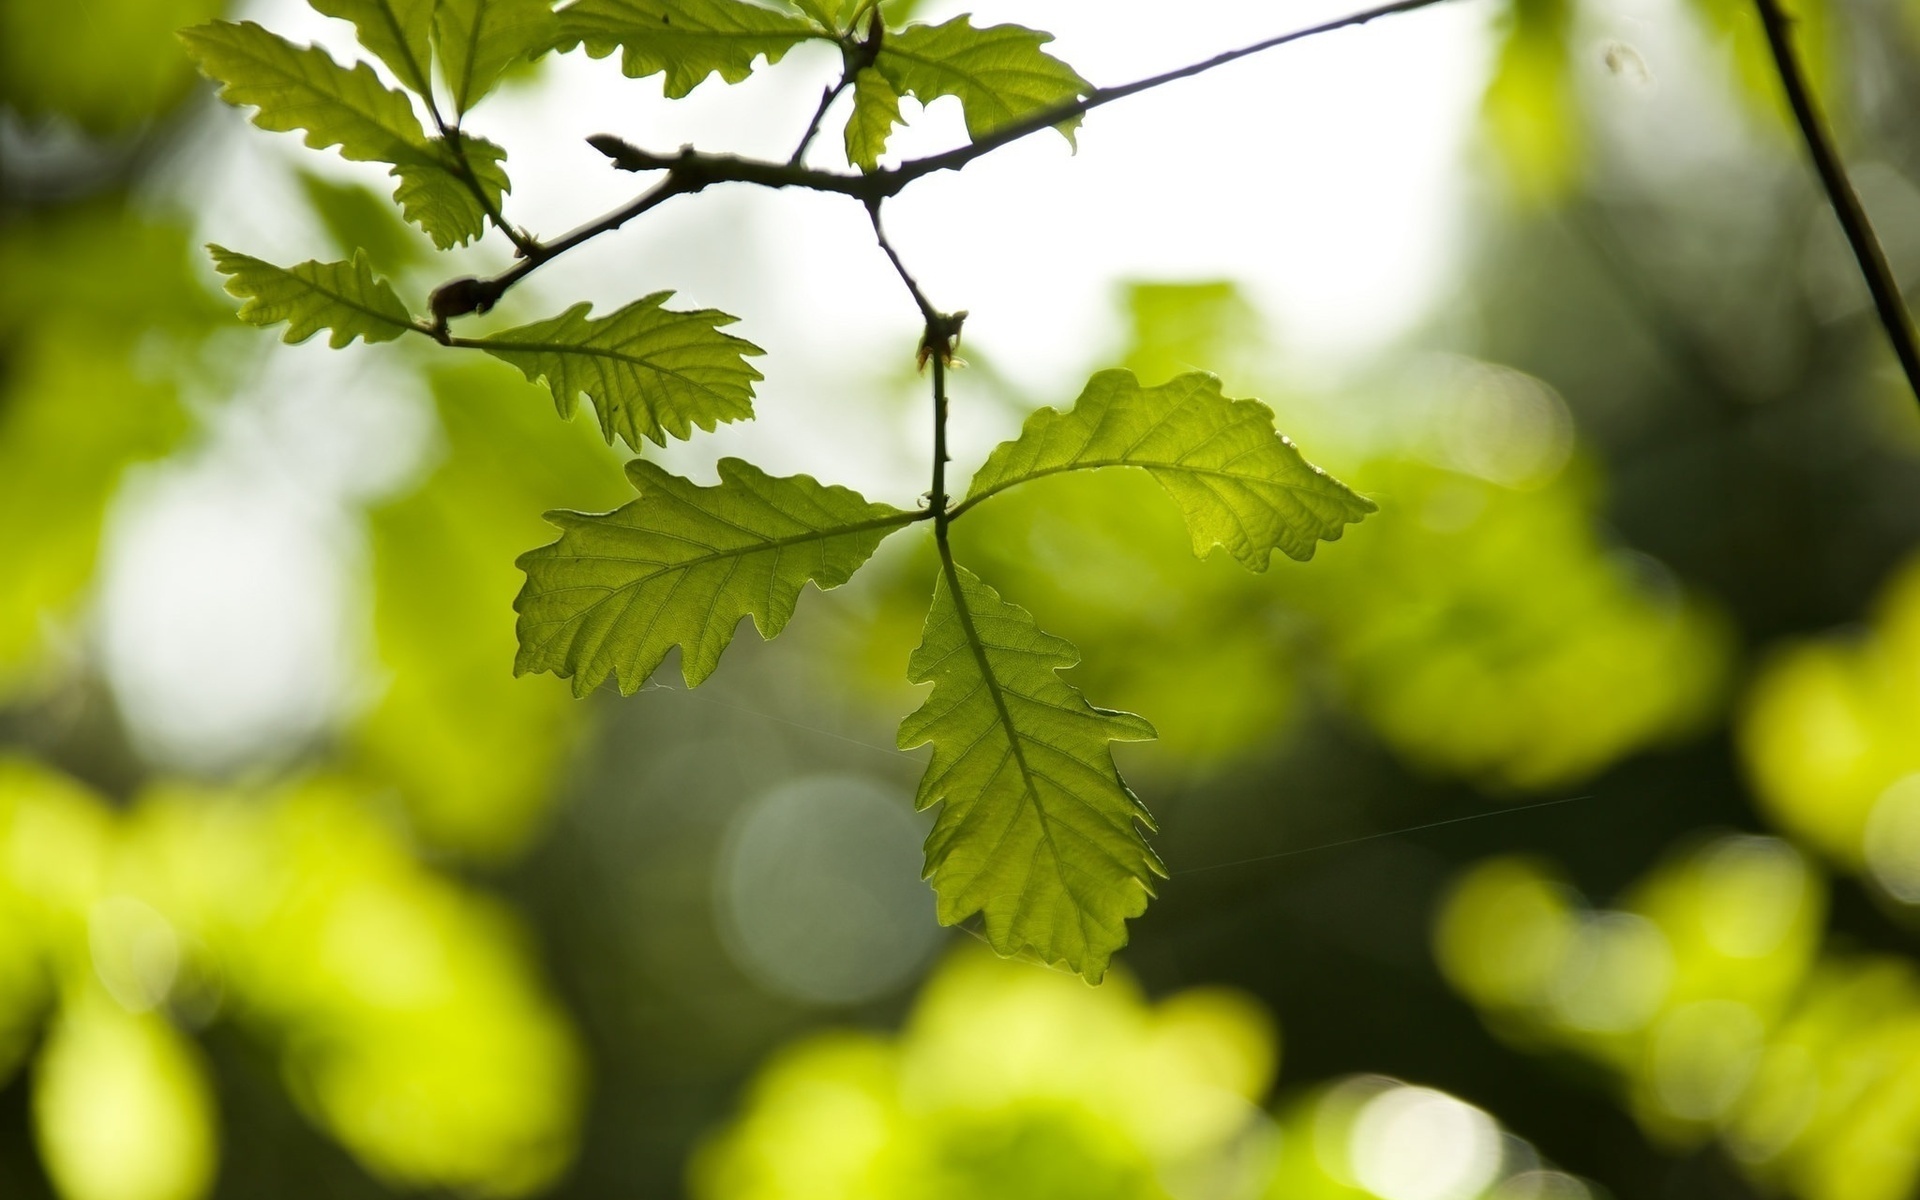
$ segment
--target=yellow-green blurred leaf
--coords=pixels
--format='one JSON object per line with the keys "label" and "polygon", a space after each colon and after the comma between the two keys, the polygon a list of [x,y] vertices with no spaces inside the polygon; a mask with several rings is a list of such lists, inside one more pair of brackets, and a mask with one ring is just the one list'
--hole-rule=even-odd
{"label": "yellow-green blurred leaf", "polygon": [[130,1014],[96,991],[88,990],[63,1009],[38,1057],[34,1079],[33,1113],[42,1159],[63,1200],[196,1200],[210,1191],[217,1163],[217,1119],[210,1085],[195,1049],[159,1014]]}
{"label": "yellow-green blurred leaf", "polygon": [[445,458],[415,490],[371,513],[375,635],[386,684],[378,702],[358,720],[350,740],[360,769],[397,785],[418,835],[434,846],[492,858],[522,848],[552,799],[565,753],[581,733],[586,714],[555,679],[514,676],[513,598],[522,581],[513,557],[551,529],[539,517],[548,508],[611,508],[627,491],[614,459],[586,424],[557,422],[528,400],[531,389],[500,364],[476,364],[436,372],[432,382],[447,446]]}
{"label": "yellow-green blurred leaf", "polygon": [[0,4],[0,104],[29,118],[62,115],[95,134],[117,134],[162,115],[188,93],[193,79],[191,65],[180,56],[169,35],[176,29],[217,16],[226,6],[225,0],[90,0],[85,4],[19,3]]}
{"label": "yellow-green blurred leaf", "polygon": [[1583,157],[1583,128],[1572,79],[1569,43],[1573,13],[1571,0],[1514,0],[1484,104],[1489,133],[1516,193],[1528,203],[1550,204],[1564,197],[1576,181]]}

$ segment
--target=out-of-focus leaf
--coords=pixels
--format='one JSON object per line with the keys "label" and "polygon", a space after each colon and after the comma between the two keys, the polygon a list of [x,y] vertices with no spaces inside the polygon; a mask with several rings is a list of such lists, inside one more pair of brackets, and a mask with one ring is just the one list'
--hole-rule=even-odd
{"label": "out-of-focus leaf", "polygon": [[617,49],[622,52],[622,70],[631,79],[664,73],[665,96],[682,98],[711,74],[717,73],[728,83],[739,83],[751,73],[754,61],[762,56],[774,64],[797,43],[818,35],[806,20],[744,0],[580,0],[559,12],[561,30],[555,47],[564,51],[583,44],[591,57],[604,57]]}
{"label": "out-of-focus leaf", "polygon": [[351,256],[357,250],[364,250],[377,268],[391,272],[418,266],[427,257],[414,235],[387,200],[374,191],[358,185],[335,182],[303,169],[298,176],[301,187],[314,213],[342,256]]}
{"label": "out-of-focus leaf", "polygon": [[176,29],[215,17],[225,6],[225,0],[90,0],[86,4],[14,3],[0,5],[0,104],[32,120],[53,115],[68,117],[90,133],[116,135],[164,113],[188,93],[193,80],[190,64],[177,53],[168,36]]}
{"label": "out-of-focus leaf", "polygon": [[1195,371],[1156,387],[1142,388],[1131,370],[1097,372],[1068,413],[1044,407],[1028,419],[1019,438],[997,446],[970,484],[968,504],[1028,481],[1069,471],[1128,465],[1145,468],[1179,505],[1187,520],[1195,555],[1203,557],[1223,545],[1248,569],[1264,572],[1275,549],[1301,562],[1311,558],[1319,540],[1338,540],[1345,526],[1376,510],[1376,506],[1305,460],[1290,440],[1275,430],[1272,411],[1256,401],[1226,399],[1215,376]]}
{"label": "out-of-focus leaf", "polygon": [[[1782,132],[1795,131],[1794,119],[1780,85],[1778,72],[1754,5],[1748,0],[1693,0],[1692,6],[1709,29],[1731,45],[1735,74],[1753,111],[1774,115]],[[1844,117],[1848,104],[1847,89],[1835,85],[1847,79],[1841,38],[1836,37],[1833,12],[1827,0],[1789,0],[1783,5],[1791,21],[1791,36],[1809,85],[1829,118]]]}
{"label": "out-of-focus leaf", "polygon": [[1571,76],[1569,46],[1573,13],[1570,0],[1513,0],[1495,71],[1485,96],[1484,109],[1491,138],[1518,196],[1530,202],[1548,204],[1563,197],[1576,180],[1582,157],[1582,128]]}
{"label": "out-of-focus leaf", "polygon": [[0,373],[0,546],[6,547],[6,567],[0,571],[0,694],[27,683],[45,657],[47,632],[69,613],[92,577],[102,518],[127,465],[166,454],[189,428],[174,382],[177,363],[221,317],[219,309],[188,271],[189,253],[182,231],[108,210],[92,208],[53,218],[19,220],[0,233],[0,350],[6,369]]}
{"label": "out-of-focus leaf", "polygon": [[[966,14],[937,25],[916,25],[886,36],[873,68],[891,86],[894,98],[873,89],[856,93],[855,121],[870,129],[877,126],[884,112],[858,113],[861,104],[897,110],[897,96],[911,95],[926,105],[943,96],[954,96],[961,102],[969,135],[974,141],[1023,118],[1084,96],[1091,85],[1066,64],[1041,49],[1053,36],[1012,24],[974,28]],[[1062,123],[1059,130],[1071,143],[1080,119],[1076,117]]]}
{"label": "out-of-focus leaf", "polygon": [[1831,637],[1777,648],[1757,675],[1744,704],[1739,727],[1740,747],[1758,797],[1774,821],[1846,869],[1870,874],[1906,903],[1920,902],[1920,846],[1913,842],[1911,816],[1920,797],[1902,782],[1920,773],[1920,563],[1909,564],[1886,588],[1865,636]]}
{"label": "out-of-focus leaf", "polygon": [[900,120],[899,97],[885,77],[869,66],[859,71],[854,80],[854,106],[844,132],[845,149],[849,162],[864,172],[875,170],[893,130]]}
{"label": "out-of-focus leaf", "polygon": [[[224,85],[220,97],[235,106],[255,106],[254,124],[272,131],[305,131],[305,143],[314,150],[337,146],[347,160],[387,162],[400,182],[394,194],[409,220],[422,226],[443,250],[480,236],[486,228],[485,210],[469,188],[456,153],[444,140],[427,138],[406,94],[386,87],[365,62],[346,69],[320,48],[297,46],[254,23],[214,21],[182,31],[181,38],[204,73]],[[510,186],[502,166],[505,151],[481,138],[461,137],[462,155],[477,184],[496,208]]]}
{"label": "out-of-focus leaf", "polygon": [[1152,740],[1154,729],[1139,716],[1093,707],[1057,673],[1079,663],[1073,645],[1040,630],[1028,612],[1007,602],[970,572],[958,567],[940,574],[922,642],[909,660],[909,681],[936,685],[923,704],[901,724],[897,742],[903,750],[931,743],[935,750],[916,797],[919,808],[944,803],[927,843],[927,875],[937,892],[939,920],[950,925],[982,913],[989,942],[1002,954],[1029,952],[1049,963],[1062,963],[1096,983],[1127,938],[1124,921],[1145,912],[1153,875],[1166,873],[1140,831],[1152,819],[1112,764],[1110,742]]}
{"label": "out-of-focus leaf", "polygon": [[501,364],[476,362],[432,376],[446,444],[446,458],[413,492],[371,513],[374,634],[386,683],[378,701],[357,720],[349,741],[359,770],[397,787],[417,835],[434,847],[494,859],[523,848],[554,796],[564,756],[582,733],[587,714],[554,678],[515,678],[511,604],[521,581],[513,556],[551,530],[537,515],[555,507],[610,508],[628,493],[616,462],[589,427],[579,422],[559,423],[528,401],[529,387]]}
{"label": "out-of-focus leaf", "polygon": [[0,757],[0,1082],[9,1078],[35,1043],[43,1019],[52,1012],[65,975],[88,968],[83,958],[88,910],[102,890],[112,848],[112,816],[103,801],[66,777],[24,759]]}
{"label": "out-of-focus leaf", "polygon": [[516,601],[520,649],[514,670],[572,676],[575,694],[584,695],[612,676],[626,695],[638,690],[677,643],[682,649],[682,675],[690,687],[710,676],[742,616],[751,615],[763,637],[770,640],[785,627],[807,582],[826,590],[845,584],[886,536],[918,517],[868,500],[843,487],[822,485],[809,476],[772,477],[743,460],[728,458],[719,462],[720,485],[703,489],[644,460],[634,460],[626,470],[640,497],[609,514],[550,513],[547,518],[564,531],[558,541],[519,558],[528,580]]}
{"label": "out-of-focus leaf", "polygon": [[444,73],[458,112],[465,113],[486,96],[509,69],[549,49],[558,35],[559,28],[550,0],[438,0],[434,13],[435,36]]}
{"label": "out-of-focus leaf", "polygon": [[338,350],[360,337],[370,344],[396,339],[413,329],[412,316],[386,281],[375,277],[367,255],[357,249],[351,262],[322,263],[312,260],[287,269],[214,245],[209,247],[217,269],[228,277],[226,291],[244,301],[237,314],[242,321],[264,328],[287,323],[284,342],[299,343],[324,330],[330,332],[329,345]]}
{"label": "out-of-focus leaf", "polygon": [[[1259,1109],[1279,1051],[1272,1021],[1253,999],[1225,989],[1195,988],[1150,1004],[1119,970],[1097,989],[1063,974],[998,960],[977,946],[956,951],[928,980],[898,1035],[838,1030],[810,1036],[781,1050],[758,1071],[742,1098],[740,1115],[696,1153],[689,1167],[689,1192],[699,1200],[779,1200],[796,1197],[992,1196],[998,1200],[1166,1200],[1164,1180],[1197,1163],[1223,1164],[1236,1140],[1266,1123]],[[1236,1164],[1208,1177],[1246,1180]]]}
{"label": "out-of-focus leaf", "polygon": [[522,929],[502,907],[421,867],[407,843],[373,815],[366,796],[333,781],[313,781],[270,796],[161,791],[144,796],[130,817],[123,855],[148,900],[206,955],[231,1000],[234,1017],[275,1056],[295,1101],[308,1117],[389,1187],[518,1197],[548,1186],[572,1156],[580,1110],[583,1073],[580,1050],[565,1017],[541,980]]}
{"label": "out-of-focus leaf", "polygon": [[308,0],[314,9],[326,15],[347,20],[354,24],[361,44],[381,59],[406,87],[423,96],[429,93],[431,60],[429,52],[430,34],[435,18],[436,0]]}
{"label": "out-of-focus leaf", "polygon": [[193,1047],[158,1013],[132,1014],[90,988],[63,1009],[36,1061],[33,1102],[36,1136],[46,1168],[64,1200],[197,1200],[210,1190],[217,1164],[217,1122],[211,1085]]}
{"label": "out-of-focus leaf", "polygon": [[467,342],[519,368],[530,381],[545,381],[563,418],[571,416],[578,396],[584,394],[595,404],[604,436],[611,445],[616,435],[637,450],[645,438],[664,445],[666,436],[687,439],[695,426],[710,432],[717,424],[752,417],[753,383],[763,376],[745,360],[764,351],[750,342],[718,330],[738,319],[715,310],[672,311],[662,306],[674,293],[663,291],[642,298],[601,319],[590,318],[591,305],[580,303],[555,318],[520,326]]}

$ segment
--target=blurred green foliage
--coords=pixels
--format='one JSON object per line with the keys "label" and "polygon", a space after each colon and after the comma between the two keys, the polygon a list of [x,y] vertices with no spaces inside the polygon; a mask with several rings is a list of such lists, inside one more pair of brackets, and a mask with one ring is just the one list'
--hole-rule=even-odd
{"label": "blurred green foliage", "polygon": [[[1920,1173],[1920,987],[1912,940],[1920,874],[1920,567],[1911,411],[1890,405],[1872,332],[1835,304],[1820,234],[1748,4],[1708,0],[1684,10],[1706,60],[1658,58],[1659,41],[1601,44],[1592,5],[1526,0],[1500,6],[1482,126],[1503,172],[1447,315],[1337,390],[1288,378],[1277,332],[1230,282],[1141,283],[1126,290],[1119,362],[1152,384],[1199,368],[1270,404],[1324,465],[1380,502],[1367,527],[1261,578],[1189,557],[1180,518],[1147,480],[1118,472],[1048,483],[985,508],[956,530],[962,556],[1086,652],[1072,679],[1099,701],[1150,712],[1165,741],[1137,759],[1194,833],[1119,972],[1098,990],[969,948],[939,967],[918,998],[827,1009],[768,992],[729,958],[712,909],[728,829],[758,788],[827,768],[912,785],[867,704],[892,692],[923,615],[930,561],[891,561],[884,586],[800,621],[780,654],[743,644],[712,695],[583,707],[552,680],[511,677],[513,555],[552,537],[543,508],[608,509],[629,497],[612,452],[499,363],[438,372],[391,357],[432,392],[428,461],[343,513],[364,548],[365,687],[315,741],[198,782],[128,746],[93,621],[102,527],[140,463],[188,461],[260,384],[263,342],[234,332],[165,172],[207,132],[171,29],[220,14],[209,0],[0,5],[0,984],[0,1195],[95,1200],[438,1194],[612,1196],[690,1188],[701,1197],[1237,1196],[1580,1200],[1595,1192],[1545,1156],[1622,1194],[1898,1200]],[[1809,2],[1793,7],[1819,86],[1858,158],[1916,175],[1914,8]],[[375,191],[292,169],[290,222],[420,292],[441,279],[420,238]],[[1727,87],[1764,138],[1729,142],[1678,121],[1652,156],[1587,78],[1594,65]],[[1594,800],[1294,858],[1296,852],[1579,789]],[[1277,1095],[1274,1010],[1287,1018],[1289,1073]],[[846,662],[872,663],[873,689],[844,688]],[[955,376],[980,398],[988,371]]]}
{"label": "blurred green foliage", "polygon": [[1619,910],[1591,910],[1550,867],[1523,859],[1497,859],[1478,865],[1462,879],[1440,913],[1435,948],[1449,979],[1486,1012],[1496,1031],[1522,1046],[1559,1048],[1601,1063],[1615,1076],[1638,1121],[1655,1137],[1681,1146],[1717,1135],[1744,1171],[1812,1200],[1897,1200],[1911,1194],[1920,1175],[1920,1091],[1914,1083],[1920,1052],[1920,979],[1909,960],[1823,948],[1824,883],[1799,853],[1782,840],[1741,835],[1720,838],[1671,858],[1637,883]]}
{"label": "blurred green foliage", "polygon": [[318,779],[257,796],[177,788],[155,790],[121,814],[72,781],[18,759],[0,765],[0,908],[9,918],[0,1023],[14,1068],[40,1022],[51,1022],[33,1069],[36,1128],[52,1178],[71,1200],[186,1200],[204,1194],[213,1172],[216,1117],[204,1070],[177,1028],[228,1018],[260,1037],[298,1104],[376,1174],[404,1187],[449,1187],[509,1197],[546,1184],[570,1157],[583,1068],[571,1029],[537,979],[517,925],[500,907],[424,870],[398,835],[373,815],[350,787]]}

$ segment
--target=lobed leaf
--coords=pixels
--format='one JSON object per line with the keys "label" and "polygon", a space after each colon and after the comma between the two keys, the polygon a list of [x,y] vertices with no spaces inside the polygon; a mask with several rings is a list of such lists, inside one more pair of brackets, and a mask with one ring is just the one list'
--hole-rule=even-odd
{"label": "lobed leaf", "polygon": [[739,83],[751,73],[755,59],[764,55],[769,64],[776,63],[794,44],[820,35],[805,19],[743,0],[580,0],[557,13],[561,29],[554,48],[566,50],[583,44],[592,57],[603,57],[618,48],[622,53],[622,70],[633,79],[664,73],[665,96],[681,98],[715,72],[729,83]]}
{"label": "lobed leaf", "polygon": [[1319,541],[1338,540],[1346,524],[1359,521],[1377,506],[1304,459],[1291,440],[1275,431],[1272,411],[1257,401],[1224,398],[1218,378],[1201,371],[1144,389],[1130,370],[1116,369],[1095,373],[1069,413],[1044,407],[1029,418],[1018,437],[995,448],[971,482],[967,506],[1021,482],[1061,472],[1115,466],[1145,467],[1184,512],[1196,556],[1206,557],[1215,546],[1225,546],[1248,570],[1265,571],[1276,549],[1299,561],[1311,558]]}
{"label": "lobed leaf", "polygon": [[[442,250],[478,237],[486,228],[485,212],[463,176],[461,160],[445,141],[427,138],[406,94],[386,87],[367,63],[345,69],[320,48],[296,46],[254,23],[214,21],[182,31],[181,36],[203,72],[224,85],[219,95],[229,103],[257,107],[254,123],[270,131],[306,131],[305,144],[317,150],[337,145],[345,159],[389,163],[400,182],[394,195],[408,218],[423,227]],[[506,152],[482,138],[462,138],[467,167],[495,206],[510,185],[501,165]]]}
{"label": "lobed leaf", "polygon": [[306,131],[305,144],[316,150],[336,146],[348,160],[399,163],[426,160],[432,153],[406,94],[386,87],[368,64],[358,63],[348,70],[317,46],[297,46],[253,22],[214,21],[183,30],[179,35],[202,71],[223,86],[219,96],[232,105],[257,107],[253,123],[272,131]]}
{"label": "lobed leaf", "polygon": [[[439,249],[445,250],[482,236],[488,225],[488,212],[474,192],[476,186],[487,198],[487,203],[496,213],[511,185],[503,166],[506,151],[498,145],[482,138],[460,133],[460,150],[456,152],[447,142],[437,139],[432,143],[434,157],[426,162],[398,164],[392,172],[401,180],[393,195],[407,219],[426,231]],[[472,186],[462,175],[455,154],[463,155],[466,168],[473,176]]]}
{"label": "lobed leaf", "polygon": [[872,68],[863,68],[856,76],[854,82],[854,106],[843,134],[848,162],[865,173],[875,170],[893,130],[900,121],[899,97],[885,77]]}
{"label": "lobed leaf", "polygon": [[945,802],[926,843],[926,873],[937,893],[939,920],[949,925],[982,913],[988,940],[1002,955],[1030,951],[1049,963],[1062,963],[1097,983],[1113,952],[1126,943],[1125,921],[1145,911],[1153,875],[1166,873],[1140,831],[1153,828],[1150,816],[1114,767],[1109,743],[1153,739],[1152,725],[1137,715],[1095,708],[1057,674],[1080,661],[1073,644],[1039,630],[1028,611],[1006,602],[971,572],[949,563],[938,580],[922,642],[909,661],[909,681],[935,684],[924,705],[903,721],[897,738],[902,750],[932,743],[934,753],[918,790],[918,808]]}
{"label": "lobed leaf", "polygon": [[[924,105],[943,95],[960,99],[969,136],[976,141],[1022,118],[1071,101],[1089,92],[1091,85],[1066,64],[1041,50],[1052,35],[1011,24],[974,29],[967,14],[937,25],[918,25],[887,35],[873,66],[897,95],[912,95]],[[884,104],[884,98],[872,93],[864,97],[856,91],[855,120],[877,125],[878,115],[860,113],[861,104]],[[1074,117],[1059,127],[1071,144],[1079,118]]]}
{"label": "lobed leaf", "polygon": [[508,69],[549,49],[558,37],[560,27],[549,0],[439,0],[434,11],[434,32],[444,75],[458,112],[465,113],[489,93]]}
{"label": "lobed leaf", "polygon": [[681,671],[690,688],[710,676],[742,617],[751,615],[763,638],[771,639],[784,628],[807,581],[827,591],[846,582],[889,533],[919,516],[866,500],[847,488],[822,485],[809,476],[772,477],[743,460],[729,458],[719,461],[720,484],[702,488],[642,459],[626,468],[639,497],[609,514],[549,513],[546,518],[562,530],[561,539],[519,558],[527,579],[515,602],[520,644],[515,673],[546,671],[573,678],[575,695],[585,695],[612,675],[625,695],[637,691],[676,644],[682,647]]}
{"label": "lobed leaf", "polygon": [[[355,25],[359,42],[383,61],[404,85],[422,96],[430,94],[429,34],[434,21],[436,0],[309,0],[310,6],[324,15],[347,20]],[[441,0],[444,8],[449,0]]]}
{"label": "lobed leaf", "polygon": [[225,290],[244,301],[237,314],[244,322],[265,328],[286,322],[285,342],[299,343],[324,330],[330,331],[329,345],[336,349],[347,346],[356,336],[371,344],[396,339],[413,328],[413,317],[386,281],[375,277],[366,252],[357,249],[351,261],[324,263],[312,260],[287,269],[214,245],[209,246],[217,270],[228,277]]}
{"label": "lobed leaf", "polygon": [[581,302],[557,317],[509,329],[468,343],[518,367],[530,381],[545,380],[563,417],[572,415],[577,396],[584,394],[595,404],[603,435],[610,444],[616,435],[637,450],[645,438],[664,445],[666,435],[687,439],[695,426],[711,432],[717,424],[752,417],[753,383],[763,377],[745,358],[764,352],[752,343],[717,329],[738,319],[716,310],[673,311],[662,306],[674,293],[664,290],[634,302],[601,319],[590,318],[591,306]]}

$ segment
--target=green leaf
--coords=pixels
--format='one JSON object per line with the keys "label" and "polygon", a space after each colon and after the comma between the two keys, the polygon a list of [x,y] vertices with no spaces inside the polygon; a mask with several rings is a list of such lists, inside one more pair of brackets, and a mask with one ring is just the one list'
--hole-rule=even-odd
{"label": "green leaf", "polygon": [[342,254],[351,254],[356,249],[365,249],[376,267],[392,271],[418,267],[428,256],[413,231],[406,226],[392,204],[375,190],[355,183],[340,183],[302,168],[296,174],[303,194],[324,232]]}
{"label": "green leaf", "polygon": [[645,682],[676,643],[682,647],[682,675],[690,687],[710,676],[742,616],[751,615],[765,640],[776,636],[790,619],[802,588],[810,579],[824,591],[845,583],[889,533],[918,518],[915,514],[868,501],[846,488],[822,485],[808,476],[772,477],[738,458],[719,460],[720,485],[703,489],[643,459],[628,464],[628,474],[641,496],[612,513],[593,515],[554,511],[547,518],[564,532],[559,540],[518,559],[528,578],[515,602],[520,642],[516,673],[547,671],[572,678],[575,694],[584,695],[613,675],[622,693],[631,694]]}
{"label": "green leaf", "polygon": [[755,59],[763,54],[770,65],[777,62],[793,45],[819,35],[805,19],[741,0],[581,0],[558,13],[561,31],[555,47],[564,50],[584,44],[591,57],[604,57],[616,48],[622,50],[622,68],[627,77],[642,78],[663,72],[665,96],[682,98],[714,72],[730,83],[739,83],[751,73]]}
{"label": "green leaf", "polygon": [[1110,742],[1151,740],[1155,730],[1139,716],[1093,707],[1057,674],[1080,661],[1071,643],[1041,631],[1026,610],[1007,602],[970,572],[950,564],[938,580],[922,642],[909,661],[909,681],[935,684],[924,705],[902,722],[897,739],[902,750],[932,743],[934,754],[918,790],[918,808],[945,801],[927,843],[926,873],[937,893],[939,920],[950,925],[983,913],[988,941],[1003,955],[1029,951],[1049,963],[1063,963],[1092,981],[1100,980],[1112,953],[1127,942],[1125,920],[1145,912],[1153,875],[1166,873],[1140,831],[1154,828],[1146,809],[1121,779],[1111,758]]}
{"label": "green leaf", "polygon": [[317,150],[339,145],[341,154],[349,160],[400,163],[431,160],[431,151],[407,95],[385,86],[367,63],[344,69],[321,48],[297,46],[252,22],[214,21],[181,31],[180,36],[203,73],[224,85],[219,96],[232,105],[258,107],[253,123],[272,131],[306,131],[305,145]]}
{"label": "green leaf", "polygon": [[1196,556],[1205,558],[1215,546],[1225,546],[1249,570],[1264,571],[1276,549],[1299,561],[1311,558],[1319,540],[1338,540],[1346,524],[1358,521],[1377,507],[1303,458],[1291,440],[1275,431],[1272,411],[1258,401],[1225,399],[1218,378],[1203,372],[1186,373],[1156,387],[1142,388],[1131,371],[1116,369],[1095,373],[1070,413],[1044,408],[1031,415],[1018,438],[997,446],[973,480],[965,503],[969,505],[1027,480],[1069,471],[1133,465],[1147,469],[1184,512]]}
{"label": "green leaf", "polygon": [[218,271],[227,276],[226,291],[245,301],[237,314],[244,322],[265,328],[286,322],[285,342],[298,343],[325,329],[331,331],[328,345],[337,349],[346,346],[357,336],[371,344],[396,339],[413,328],[413,317],[386,281],[375,277],[365,252],[357,250],[351,262],[306,262],[287,269],[215,245],[208,246]]}
{"label": "green leaf", "polygon": [[[489,217],[468,181],[462,177],[453,148],[437,138],[432,144],[434,157],[424,162],[400,164],[393,172],[401,181],[394,194],[408,220],[423,228],[442,251],[484,235]],[[502,165],[506,151],[493,142],[462,133],[459,139],[467,168],[495,212],[499,212],[503,197],[511,185]]]}
{"label": "green leaf", "polygon": [[518,367],[530,381],[545,381],[563,418],[571,415],[578,395],[585,394],[596,406],[603,434],[610,444],[616,435],[638,450],[644,437],[664,446],[666,434],[685,440],[695,426],[711,432],[717,424],[752,417],[753,383],[763,376],[744,359],[764,352],[752,343],[717,329],[738,319],[716,310],[673,311],[661,307],[674,293],[665,290],[635,301],[603,319],[590,318],[591,305],[582,302],[555,318],[509,329],[465,344],[479,348]]}
{"label": "green leaf", "polygon": [[[899,95],[912,95],[924,105],[941,96],[955,96],[962,104],[969,136],[976,141],[1017,120],[1071,101],[1090,91],[1091,85],[1066,64],[1041,50],[1052,35],[1009,24],[975,29],[966,14],[938,25],[917,25],[887,36],[873,66]],[[1072,142],[1078,116],[1062,123],[1059,130]],[[855,120],[876,123],[878,117],[860,115],[862,96],[856,92]]]}
{"label": "green leaf", "polygon": [[468,111],[493,88],[508,69],[551,48],[560,30],[549,0],[439,0],[434,15],[435,35],[445,78],[459,113]]}
{"label": "green leaf", "polygon": [[429,33],[435,16],[435,0],[309,0],[311,7],[325,15],[350,21],[355,25],[360,43],[384,62],[404,85],[423,96],[430,94]]}
{"label": "green leaf", "polygon": [[864,173],[875,169],[894,128],[900,122],[899,97],[885,77],[871,68],[864,68],[856,75],[854,83],[854,108],[843,133],[848,161]]}
{"label": "green leaf", "polygon": [[[253,23],[213,22],[184,30],[180,35],[204,73],[225,85],[219,95],[230,104],[257,106],[254,123],[271,131],[306,131],[305,144],[316,150],[336,145],[347,160],[387,162],[401,181],[394,195],[409,219],[422,226],[443,250],[477,237],[486,229],[485,213],[462,176],[459,159],[444,141],[427,138],[406,94],[386,87],[367,63],[344,68],[320,48],[297,46]],[[496,207],[509,185],[501,164],[505,151],[482,138],[462,138],[471,171]]]}

